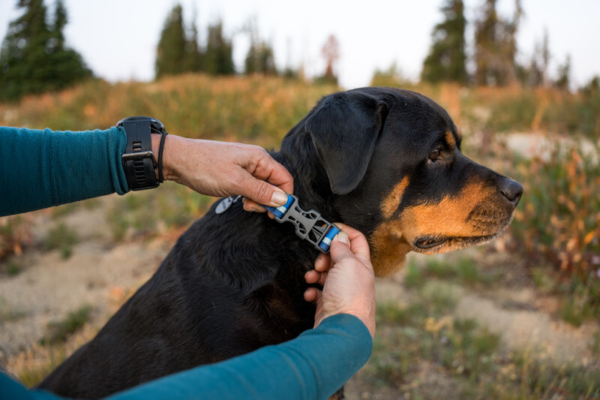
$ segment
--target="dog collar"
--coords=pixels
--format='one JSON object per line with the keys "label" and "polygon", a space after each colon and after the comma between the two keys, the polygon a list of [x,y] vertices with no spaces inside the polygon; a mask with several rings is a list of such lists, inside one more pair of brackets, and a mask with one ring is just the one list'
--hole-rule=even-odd
{"label": "dog collar", "polygon": [[295,232],[298,237],[309,242],[322,253],[329,253],[331,242],[341,229],[334,224],[322,218],[320,213],[314,210],[304,211],[298,206],[298,197],[288,194],[288,200],[286,204],[277,208],[273,207],[264,206],[268,211],[272,212],[279,223],[290,222],[295,225]]}
{"label": "dog collar", "polygon": [[[278,223],[291,222],[295,227],[295,232],[298,237],[311,243],[316,249],[325,254],[329,253],[331,241],[342,230],[334,224],[322,218],[320,213],[314,210],[304,211],[298,206],[298,197],[288,194],[288,200],[286,204],[276,208],[274,207],[262,206],[275,215],[274,216]],[[231,205],[239,200],[242,196],[231,196],[221,200],[214,211],[218,214],[224,213]]]}

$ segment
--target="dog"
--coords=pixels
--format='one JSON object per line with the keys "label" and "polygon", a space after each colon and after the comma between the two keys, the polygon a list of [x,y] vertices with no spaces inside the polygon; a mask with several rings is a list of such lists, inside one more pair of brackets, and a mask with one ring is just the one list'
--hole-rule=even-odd
{"label": "dog", "polygon": [[[283,139],[280,151],[272,154],[294,177],[295,192],[303,209],[319,210],[325,219],[345,223],[363,232],[369,241],[376,276],[387,276],[401,268],[407,253],[412,251],[428,254],[445,252],[489,241],[503,232],[510,222],[523,191],[520,184],[468,159],[461,151],[461,135],[445,110],[429,98],[411,91],[371,87],[332,94],[324,97]],[[239,200],[222,214],[215,213],[216,204],[183,234],[151,279],[132,296],[91,341],[78,350],[47,377],[38,387],[58,394],[75,398],[96,399],[172,373],[238,356],[265,346],[288,341],[313,326],[315,306],[302,298],[307,286],[303,275],[312,268],[318,251],[295,235],[292,224],[281,225],[261,214],[245,212]]]}

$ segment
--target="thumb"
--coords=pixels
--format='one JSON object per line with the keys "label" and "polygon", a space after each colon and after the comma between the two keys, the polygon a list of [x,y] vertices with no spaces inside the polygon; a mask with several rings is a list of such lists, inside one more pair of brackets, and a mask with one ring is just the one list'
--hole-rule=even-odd
{"label": "thumb", "polygon": [[288,200],[288,195],[282,190],[264,181],[255,178],[250,175],[248,179],[247,178],[242,186],[239,194],[261,205],[273,207],[277,207],[285,205]]}
{"label": "thumb", "polygon": [[340,231],[334,238],[331,245],[330,250],[330,254],[332,261],[333,266],[338,263],[345,258],[356,258],[350,247],[349,237],[344,231]]}

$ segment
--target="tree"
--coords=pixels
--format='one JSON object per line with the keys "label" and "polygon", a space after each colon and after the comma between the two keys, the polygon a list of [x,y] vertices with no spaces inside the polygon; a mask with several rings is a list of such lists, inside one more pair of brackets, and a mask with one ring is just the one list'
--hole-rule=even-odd
{"label": "tree", "polygon": [[186,41],[182,6],[178,4],[171,11],[165,23],[158,45],[156,63],[155,61],[156,77],[158,78],[164,75],[171,75],[183,73],[186,69],[187,54],[186,53]]}
{"label": "tree", "polygon": [[442,81],[450,81],[462,84],[466,84],[468,80],[466,68],[465,34],[466,20],[464,13],[464,5],[462,0],[447,0],[441,10],[444,15],[445,20],[435,26],[432,33],[432,38],[433,42],[428,55],[424,62],[420,79],[435,83]]}
{"label": "tree", "polygon": [[212,75],[222,75],[233,74],[235,71],[232,55],[232,42],[223,36],[223,24],[220,20],[215,24],[208,27],[208,38],[205,59],[205,70]]}
{"label": "tree", "polygon": [[565,91],[569,91],[570,83],[571,64],[571,60],[570,55],[567,55],[564,64],[558,66],[558,78],[555,83],[555,86],[560,89]]}
{"label": "tree", "polygon": [[194,12],[194,16],[190,31],[190,38],[186,41],[185,50],[185,61],[184,70],[191,72],[195,72],[202,71],[204,62],[203,61],[204,56],[200,48],[199,44],[198,31],[196,23],[196,12]]}
{"label": "tree", "polygon": [[334,65],[340,57],[339,52],[339,42],[336,37],[332,33],[328,38],[321,50],[321,53],[326,63],[326,67],[324,75],[321,77],[317,78],[317,81],[336,84],[338,83],[338,78],[334,71]]}
{"label": "tree", "polygon": [[245,73],[249,75],[250,74],[277,75],[273,49],[269,44],[259,38],[258,30],[255,23],[251,22],[246,30],[247,30],[250,36],[250,41],[251,43],[245,61]]}
{"label": "tree", "polygon": [[496,9],[497,0],[485,0],[480,12],[480,16],[476,22],[475,33],[475,62],[476,66],[475,81],[478,85],[506,85],[515,81],[517,76],[516,71],[516,64],[517,46],[516,37],[523,14],[521,0],[515,0],[515,12],[512,20],[501,19],[498,15]]}
{"label": "tree", "polygon": [[66,47],[63,30],[68,21],[67,12],[62,0],[58,0],[56,4],[53,23],[48,25],[47,18],[47,9],[42,0],[19,0],[16,7],[24,11],[23,15],[11,22],[0,52],[0,99],[9,100],[17,100],[25,94],[38,93],[65,88],[92,75],[79,53]]}

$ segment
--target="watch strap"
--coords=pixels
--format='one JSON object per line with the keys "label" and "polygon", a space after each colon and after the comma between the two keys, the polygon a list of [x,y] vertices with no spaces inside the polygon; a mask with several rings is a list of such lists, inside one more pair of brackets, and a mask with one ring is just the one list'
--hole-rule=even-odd
{"label": "watch strap", "polygon": [[123,120],[118,124],[125,129],[127,136],[127,145],[125,154],[122,155],[122,163],[130,190],[141,190],[155,188],[159,186],[155,171],[156,161],[152,152],[151,141],[151,119],[133,118]]}

